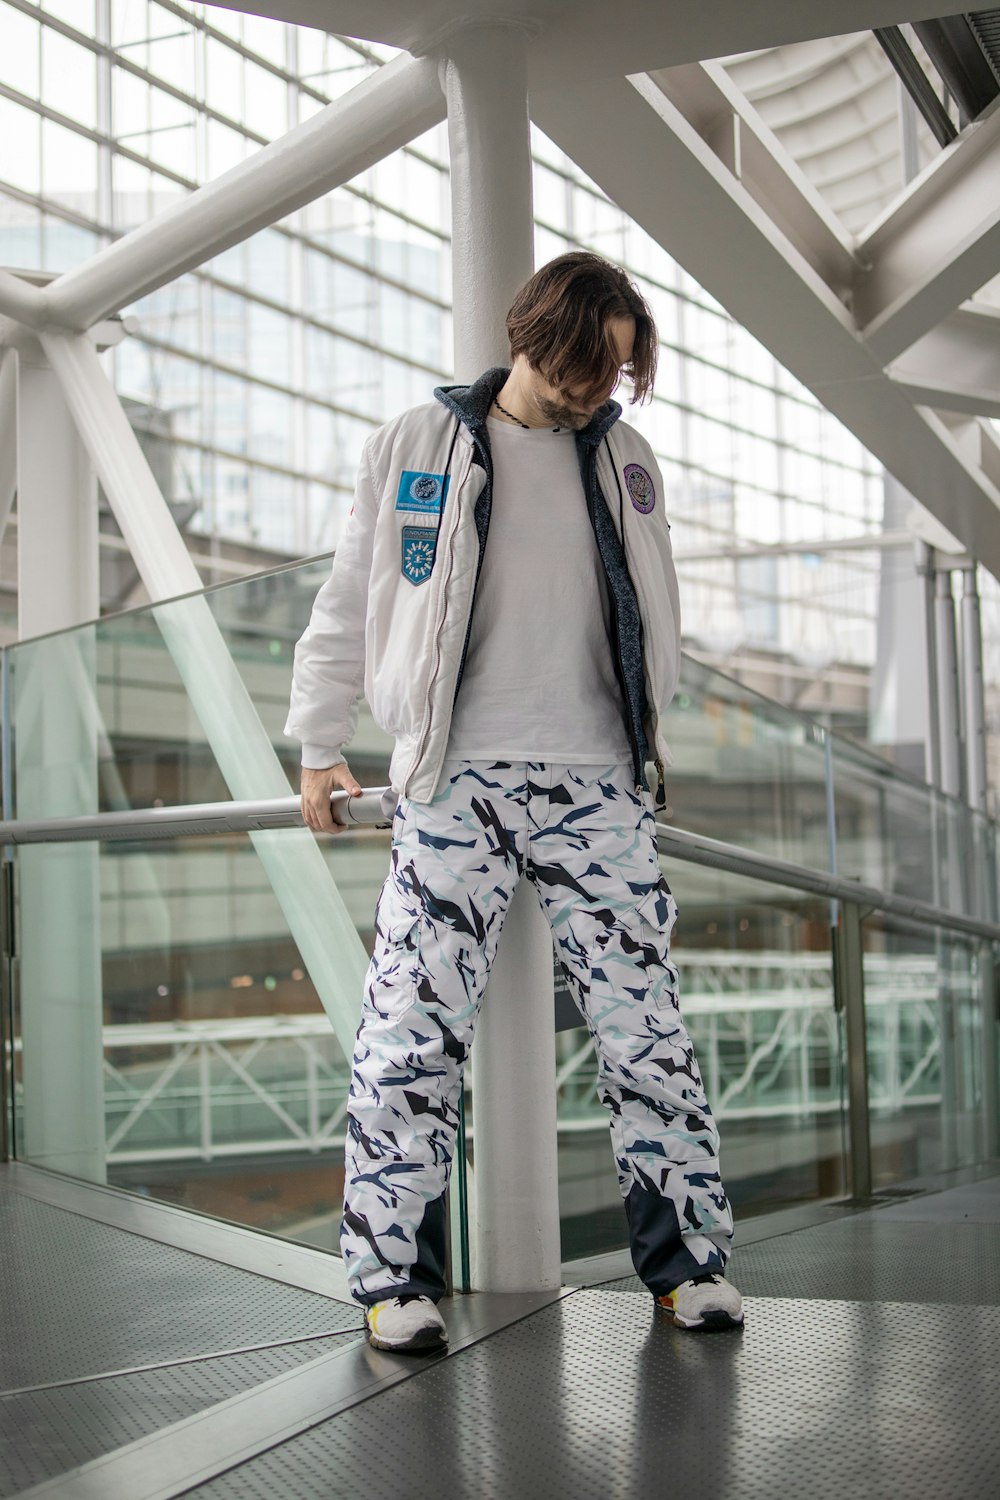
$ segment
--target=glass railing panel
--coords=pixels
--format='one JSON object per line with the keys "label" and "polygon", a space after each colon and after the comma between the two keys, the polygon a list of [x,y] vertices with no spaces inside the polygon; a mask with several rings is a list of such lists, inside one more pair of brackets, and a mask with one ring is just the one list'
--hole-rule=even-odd
{"label": "glass railing panel", "polygon": [[979,811],[971,811],[969,817],[972,848],[969,863],[972,874],[970,882],[970,900],[966,909],[970,914],[992,923],[1000,923],[1000,880],[998,874],[998,824]]}
{"label": "glass railing panel", "polygon": [[993,882],[988,820],[982,819],[961,802],[895,770],[878,757],[842,739],[831,737],[831,758],[836,827],[837,873],[893,894],[913,898],[957,912],[976,913]]}
{"label": "glass railing panel", "polygon": [[[307,1028],[328,1026],[266,875],[247,841],[174,844],[23,850],[18,855],[22,922],[28,921],[20,989],[53,1003],[25,1027],[26,1051],[97,1049],[96,1073],[80,1068],[66,1107],[86,1112],[101,1089],[100,1143],[82,1141],[81,1158],[110,1146],[110,1171],[134,1171],[121,1153],[134,1148],[150,1166],[158,1120],[187,1164],[171,1190],[202,1208],[224,1146],[232,1165],[263,1122],[306,1131],[305,1166],[313,1155],[310,1121],[331,1102],[333,1085]],[[220,635],[293,789],[297,782],[297,747],[283,738],[293,649],[330,562],[321,559],[17,646],[9,651],[17,816],[31,818],[224,799],[230,794],[208,732],[193,709],[186,679],[165,641],[192,617]],[[690,831],[819,870],[832,868],[879,888],[990,917],[997,913],[997,826],[722,675],[688,658],[666,730],[676,758],[667,775],[668,821]],[[691,1025],[730,1150],[727,1181],[743,1206],[835,1194],[842,1174],[842,1085],[830,973],[829,917],[821,901],[684,864],[677,938]],[[597,1109],[582,1050],[586,1038],[570,1027],[560,1033],[560,1154],[568,1255],[611,1234],[601,1215],[618,1206],[605,1129],[587,1112]],[[322,853],[365,941],[387,862],[388,833],[322,842]],[[266,1037],[257,1055],[271,1103],[256,1092],[218,1048],[253,1045],[231,1029],[283,1015],[287,987],[310,997],[296,1037]],[[142,1083],[180,1043],[108,1029],[203,1024],[214,1029],[130,1120]],[[363,784],[383,784],[392,745],[362,706],[350,764]],[[247,1189],[231,1187],[217,1199],[220,1214],[267,1228],[268,1213]],[[291,1056],[310,1057],[320,1083],[282,1082],[281,1071]],[[21,1055],[20,1139],[29,1140],[31,1067]],[[291,1169],[296,1151],[286,1144],[269,1152]],[[206,1105],[198,1093],[203,1075],[217,1092]],[[873,1035],[874,1057],[889,1045],[881,1031]],[[962,1140],[961,1105],[949,1140]],[[273,1224],[291,1209],[274,1199]],[[889,1074],[883,1104],[897,1098]],[[901,1116],[913,1119],[909,1092]],[[746,994],[727,987],[734,974]]]}
{"label": "glass railing panel", "polygon": [[668,713],[667,734],[675,759],[667,774],[667,810],[664,820],[692,832],[747,847],[765,855],[825,870],[830,869],[831,835],[827,793],[825,730],[686,656],[682,664],[681,686]]}
{"label": "glass railing panel", "polygon": [[[18,1159],[335,1251],[342,1206],[344,1132],[349,1066],[250,837],[238,834],[131,843],[52,844],[18,849],[18,948],[25,955],[48,943],[51,957],[41,985],[35,957],[22,966],[16,1027],[15,1144]],[[388,832],[368,828],[319,842],[324,860],[367,953],[372,949],[375,899],[388,863]],[[51,914],[51,904],[36,899],[41,881],[57,885],[69,939],[37,925]],[[360,990],[348,998],[360,1015]],[[292,830],[270,839],[301,838]]]}
{"label": "glass railing panel", "polygon": [[[328,557],[271,573],[239,580],[199,595],[107,617],[92,625],[18,644],[9,651],[17,816],[50,817],[64,811],[67,779],[86,788],[87,804],[75,803],[79,812],[219,801],[234,795],[219,767],[212,726],[202,723],[192,704],[189,675],[201,668],[197,643],[217,630],[291,785],[298,785],[298,746],[282,734],[288,706],[294,644],[307,623],[314,596],[330,570]],[[377,728],[363,703],[352,751],[352,768],[367,785],[384,784],[392,742]],[[196,645],[182,673],[171,652],[164,632],[175,641],[186,623]],[[40,768],[29,796],[25,795],[31,768]],[[54,724],[55,704],[66,723]],[[49,684],[44,694],[31,686]],[[203,670],[211,670],[207,651]],[[255,794],[273,795],[273,788]]]}
{"label": "glass railing panel", "polygon": [[[845,1085],[841,1017],[834,1008],[829,903],[768,883],[672,861],[666,872],[681,908],[671,950],[680,972],[681,1011],[693,1042],[709,1100],[720,1129],[722,1176],[737,1215],[834,1197],[846,1191]],[[557,987],[557,1058],[560,1200],[563,1260],[626,1247],[625,1220],[611,1155],[607,1114],[597,1098],[595,1052],[568,993]]]}
{"label": "glass railing panel", "polygon": [[880,1187],[929,1173],[971,1164],[982,1159],[983,1058],[992,1054],[984,1048],[984,1025],[993,1025],[992,959],[981,945],[944,930],[899,923],[883,914],[872,914],[863,923],[865,991],[872,1171],[873,1186]]}

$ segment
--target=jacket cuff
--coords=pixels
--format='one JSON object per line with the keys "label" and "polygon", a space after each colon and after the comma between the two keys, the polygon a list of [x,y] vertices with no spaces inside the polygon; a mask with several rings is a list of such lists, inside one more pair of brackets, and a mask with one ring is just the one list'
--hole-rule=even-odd
{"label": "jacket cuff", "polygon": [[346,757],[338,750],[327,747],[308,744],[302,744],[301,751],[301,763],[304,768],[321,770],[331,768],[332,766],[345,763]]}

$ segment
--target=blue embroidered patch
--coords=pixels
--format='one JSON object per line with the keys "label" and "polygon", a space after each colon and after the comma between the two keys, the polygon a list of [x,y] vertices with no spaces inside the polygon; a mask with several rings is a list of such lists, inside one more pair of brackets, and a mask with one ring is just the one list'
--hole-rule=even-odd
{"label": "blue embroidered patch", "polygon": [[403,576],[416,586],[429,580],[435,559],[438,529],[425,526],[403,526],[402,531],[402,552],[401,569]]}
{"label": "blue embroidered patch", "polygon": [[450,477],[423,471],[404,471],[401,475],[394,509],[413,512],[440,513],[447,490]]}
{"label": "blue embroidered patch", "polygon": [[624,466],[624,476],[633,508],[643,514],[648,514],[653,510],[655,502],[655,491],[652,478],[646,470],[638,464],[631,463]]}

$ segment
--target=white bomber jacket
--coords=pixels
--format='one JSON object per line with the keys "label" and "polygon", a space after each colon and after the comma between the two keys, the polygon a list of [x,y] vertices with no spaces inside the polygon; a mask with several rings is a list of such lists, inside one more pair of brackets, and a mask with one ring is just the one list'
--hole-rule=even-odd
{"label": "white bomber jacket", "polygon": [[[330,577],[317,594],[308,626],[295,648],[291,705],[284,732],[302,742],[302,765],[320,769],[340,762],[357,726],[357,701],[363,690],[377,724],[396,740],[389,775],[396,791],[418,802],[431,801],[437,787],[467,649],[475,591],[487,540],[492,496],[492,469],[485,417],[510,371],[493,368],[472,385],[438,389],[433,402],[411,409],[378,429],[365,443],[353,509],[345,525]],[[622,692],[637,787],[644,780],[647,755],[655,760],[659,777],[657,804],[664,805],[663,770],[672,758],[663,732],[664,715],[678,683],[680,656],[679,602],[662,481],[652,450],[638,432],[618,420],[622,409],[612,400],[600,409],[576,439],[586,502],[607,579],[612,618],[610,647]]]}

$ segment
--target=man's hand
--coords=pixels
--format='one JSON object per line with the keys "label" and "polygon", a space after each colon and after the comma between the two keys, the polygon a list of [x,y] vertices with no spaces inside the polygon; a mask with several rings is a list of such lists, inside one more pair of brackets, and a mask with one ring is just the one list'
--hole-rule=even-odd
{"label": "man's hand", "polygon": [[342,818],[335,816],[334,807],[330,802],[330,794],[337,789],[345,789],[352,795],[359,795],[363,790],[345,762],[326,769],[318,770],[303,767],[301,773],[301,804],[304,821],[309,828],[318,833],[337,833],[349,826]]}

